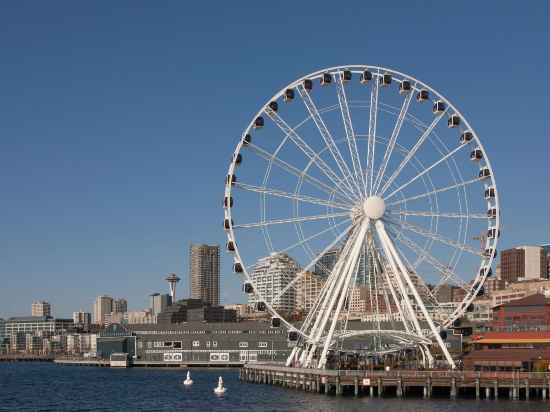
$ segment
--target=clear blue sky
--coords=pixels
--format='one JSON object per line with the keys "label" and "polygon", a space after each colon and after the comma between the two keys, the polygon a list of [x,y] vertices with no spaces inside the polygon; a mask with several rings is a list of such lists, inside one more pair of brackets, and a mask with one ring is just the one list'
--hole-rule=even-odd
{"label": "clear blue sky", "polygon": [[[550,242],[549,204],[550,120],[550,7],[547,2],[392,2],[386,6],[372,2],[315,2],[38,2],[4,2],[0,7],[0,185],[0,317],[29,313],[32,299],[49,299],[57,316],[69,315],[74,310],[89,309],[96,294],[127,297],[133,310],[147,306],[147,294],[167,289],[163,278],[170,270],[186,275],[189,242],[223,243],[221,198],[228,160],[244,126],[269,96],[293,79],[326,66],[364,63],[395,68],[427,82],[452,100],[475,127],[491,159],[500,190],[503,212],[502,247]],[[222,298],[226,302],[237,300],[240,286],[230,269],[230,259],[223,254]],[[187,287],[180,283],[180,296]]]}

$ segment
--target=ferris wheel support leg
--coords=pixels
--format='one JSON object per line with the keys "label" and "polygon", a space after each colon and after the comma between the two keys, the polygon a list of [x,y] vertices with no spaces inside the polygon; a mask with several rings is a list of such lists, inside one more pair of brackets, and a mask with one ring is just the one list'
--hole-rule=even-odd
{"label": "ferris wheel support leg", "polygon": [[379,234],[384,240],[386,246],[397,264],[401,273],[413,295],[425,319],[429,326],[431,331],[447,361],[453,370],[455,368],[455,364],[450,354],[439,333],[439,331],[436,327],[421,298],[409,275],[408,271],[401,259],[385,230],[384,224],[380,219],[376,223],[376,227]]}
{"label": "ferris wheel support leg", "polygon": [[311,330],[313,338],[313,342],[307,349],[307,357],[304,364],[305,367],[309,367],[311,363],[319,342],[325,329],[326,324],[335,304],[345,279],[344,273],[349,261],[350,252],[355,244],[357,237],[352,235],[349,242],[346,245],[331,274],[332,277],[330,287],[322,302],[320,311]]}
{"label": "ferris wheel support leg", "polygon": [[295,346],[292,350],[290,355],[288,357],[285,364],[286,367],[290,367],[292,364],[297,354],[299,348],[297,347],[299,346]]}
{"label": "ferris wheel support leg", "polygon": [[334,313],[329,331],[326,335],[323,348],[320,357],[318,365],[319,369],[324,368],[326,364],[326,356],[330,346],[331,346],[335,328],[344,302],[348,295],[350,284],[354,274],[357,269],[357,264],[359,260],[362,245],[366,236],[369,225],[369,220],[365,219],[362,224],[358,235],[354,242],[349,261],[347,263],[343,278],[345,282],[341,290],[337,305]]}
{"label": "ferris wheel support leg", "polygon": [[434,364],[434,359],[427,345],[419,345],[423,360],[423,366],[428,368],[432,368]]}

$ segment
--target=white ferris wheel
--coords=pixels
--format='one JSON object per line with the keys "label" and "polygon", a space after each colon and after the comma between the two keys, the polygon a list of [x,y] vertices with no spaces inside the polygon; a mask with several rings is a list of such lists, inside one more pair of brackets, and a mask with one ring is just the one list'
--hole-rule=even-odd
{"label": "white ferris wheel", "polygon": [[[476,133],[467,120],[450,101],[428,85],[413,77],[387,68],[363,65],[352,65],[327,68],[297,79],[280,90],[261,107],[244,131],[234,152],[225,181],[224,204],[224,228],[228,237],[227,248],[234,256],[234,271],[243,277],[244,288],[256,310],[270,312],[274,326],[287,327],[289,340],[296,343],[286,364],[324,368],[328,353],[349,341],[369,354],[380,354],[415,347],[427,365],[432,365],[434,347],[453,368],[454,364],[445,344],[446,329],[469,310],[473,299],[484,292],[483,285],[491,270],[500,233],[498,192],[489,159]],[[258,260],[267,256],[283,256],[297,268],[287,273],[282,285],[256,270]],[[311,300],[292,311],[279,303],[295,296],[313,271],[318,287]]]}

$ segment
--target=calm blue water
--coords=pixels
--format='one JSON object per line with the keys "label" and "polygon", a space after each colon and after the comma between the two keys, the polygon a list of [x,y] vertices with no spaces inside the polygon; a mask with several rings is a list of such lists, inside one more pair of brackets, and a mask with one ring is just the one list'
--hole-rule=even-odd
{"label": "calm blue water", "polygon": [[[180,383],[185,377],[185,370],[163,369],[117,369],[86,367],[60,366],[46,363],[0,364],[0,411],[200,411],[204,412],[227,411],[361,411],[392,412],[396,411],[417,412],[465,412],[476,411],[499,412],[514,412],[523,409],[533,412],[550,411],[550,402],[536,401],[513,401],[463,400],[451,401],[443,399],[430,400],[414,399],[401,400],[388,398],[380,399],[326,396],[285,389],[274,386],[241,383],[238,379],[238,371],[233,369],[191,369],[195,383],[190,389]],[[229,391],[222,398],[215,396],[212,392],[221,374]]]}

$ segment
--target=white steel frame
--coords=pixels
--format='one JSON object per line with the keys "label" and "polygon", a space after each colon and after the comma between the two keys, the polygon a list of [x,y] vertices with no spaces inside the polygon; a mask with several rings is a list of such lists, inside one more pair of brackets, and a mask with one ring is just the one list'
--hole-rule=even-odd
{"label": "white steel frame", "polygon": [[[237,157],[241,152],[251,153],[269,162],[261,185],[227,181],[224,196],[231,199],[240,190],[259,194],[262,204],[259,222],[232,222],[232,205],[224,205],[227,239],[234,244],[234,262],[243,268],[242,278],[254,287],[257,300],[262,301],[273,316],[280,318],[286,328],[299,334],[299,339],[287,361],[287,365],[325,368],[328,351],[344,339],[359,336],[373,336],[378,343],[369,353],[380,354],[416,346],[429,367],[435,362],[429,346],[436,345],[451,368],[455,364],[440,334],[441,330],[450,326],[455,319],[461,317],[482,288],[494,259],[498,238],[487,237],[482,252],[466,243],[468,222],[473,219],[488,220],[488,228],[500,233],[500,212],[498,192],[490,162],[479,138],[466,119],[450,101],[426,84],[408,75],[382,67],[362,65],[351,65],[327,68],[300,78],[280,90],[259,110],[243,133],[228,170],[228,176],[236,175],[238,167]],[[269,226],[286,224],[295,226],[299,241],[277,252],[285,252],[302,247],[311,260],[279,295],[268,301],[258,294],[250,274],[254,262],[244,262],[237,244],[239,230],[261,229],[269,252],[275,252],[269,233]],[[326,252],[342,242],[340,255],[317,300],[299,328],[274,310],[273,304],[309,270],[313,267]],[[374,275],[369,281],[375,284],[374,294],[377,310],[382,298],[395,327],[382,329],[380,312],[373,317],[376,328],[363,330],[347,330],[350,302],[355,286],[360,257],[364,250],[373,263]],[[464,179],[458,169],[449,168],[453,183],[439,188],[432,182],[430,172],[441,164],[456,164],[457,155],[468,147],[478,148],[484,153],[480,165],[489,169],[490,175],[486,178],[474,176]],[[422,293],[434,300],[436,291],[449,280],[464,289],[465,297],[447,318],[437,323],[433,319]],[[245,143],[245,136],[253,133],[254,120],[260,116],[271,122],[282,132],[282,140],[273,154],[253,142]],[[301,100],[309,116],[293,126],[269,106],[270,102],[280,100],[288,88],[295,91],[296,100]],[[435,132],[439,123],[452,114],[458,115],[461,120],[460,130],[472,133],[472,141],[448,149]],[[428,90],[431,101],[439,100],[445,102],[445,110],[434,115],[431,124],[425,124],[408,112],[419,90]],[[350,71],[355,78],[367,70],[373,74],[367,103],[349,100],[343,75],[344,70]],[[317,107],[313,92],[306,90],[304,80],[317,81],[326,73],[330,74],[338,103],[329,107]],[[395,83],[409,81],[412,89],[403,95],[401,107],[394,108],[379,101],[382,91],[380,77],[389,73]],[[494,196],[486,200],[487,209],[497,209],[494,217],[470,209],[464,188],[475,184],[494,189]],[[300,179],[295,189],[286,191],[269,187],[269,176],[273,165]],[[287,218],[267,219],[267,201],[274,197],[287,199],[293,203],[293,215]],[[480,259],[479,271],[469,283],[459,273],[458,262],[464,252]],[[417,267],[423,261],[441,274],[441,280],[433,291],[427,291]],[[294,145],[309,160],[305,167],[294,166],[279,155],[284,144]],[[335,138],[322,117],[332,110],[339,110],[346,136]],[[316,151],[301,135],[300,128],[307,122],[312,122],[316,127],[323,145],[323,151]],[[369,124],[366,135],[360,135],[353,125],[352,108],[368,107]],[[459,239],[451,239],[440,233],[438,218],[460,219]],[[400,131],[406,121],[420,132],[416,142],[409,150],[399,144]],[[383,112],[396,116],[391,135],[385,140],[377,134],[378,115]],[[429,139],[439,151],[439,160],[425,166],[416,156]],[[457,191],[457,211],[440,211],[437,195],[449,191]],[[455,248],[451,261],[445,263],[429,252],[433,243]],[[328,229],[306,236],[302,223],[326,220],[331,223]],[[319,252],[310,247],[311,240],[330,231],[334,233],[334,239]],[[366,201],[375,197],[382,199],[386,209],[381,216],[373,216]],[[299,215],[301,203],[326,207],[326,213],[306,216]],[[329,196],[324,198],[303,194],[300,189],[305,182]],[[409,210],[406,204],[425,197],[429,203],[429,210]],[[426,191],[410,196],[403,191],[415,182],[423,182]],[[409,215],[431,218],[429,227],[415,225],[406,219]],[[402,171],[407,168],[414,168],[414,177],[398,183]],[[418,257],[415,263],[409,262],[399,247],[412,252]],[[388,165],[397,152],[403,158],[394,170]],[[362,155],[357,146],[361,138],[367,142],[367,151]],[[423,245],[410,238],[408,233],[426,239]],[[309,172],[314,168],[325,178],[319,179]],[[377,154],[381,160],[377,168],[375,161]],[[342,152],[345,148],[349,151],[347,159]],[[332,160],[330,164],[325,160],[329,154]]]}

